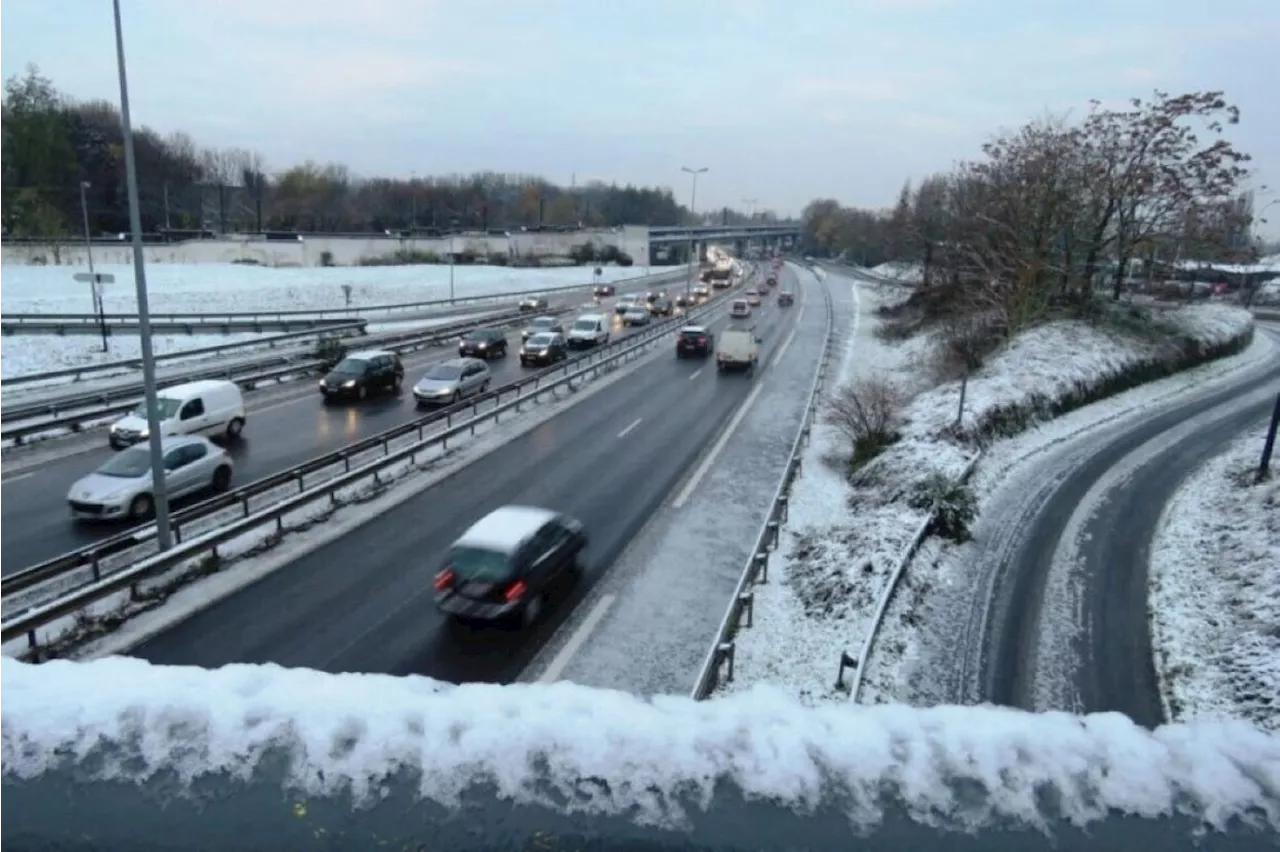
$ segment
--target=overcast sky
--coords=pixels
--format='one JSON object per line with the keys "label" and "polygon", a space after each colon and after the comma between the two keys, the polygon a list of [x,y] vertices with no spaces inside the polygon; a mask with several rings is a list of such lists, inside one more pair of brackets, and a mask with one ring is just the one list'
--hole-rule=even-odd
{"label": "overcast sky", "polygon": [[[1234,141],[1254,156],[1258,184],[1280,185],[1280,0],[665,0],[122,0],[135,122],[164,131],[186,129],[204,144],[255,148],[277,169],[305,159],[341,161],[360,175],[408,175],[488,170],[537,173],[560,182],[590,178],[672,186],[687,204],[685,165],[711,167],[698,184],[698,208],[760,200],[758,206],[795,214],[814,196],[833,196],[850,205],[887,206],[903,182],[971,157],[991,131],[1049,112],[1084,112],[1091,97],[1108,101],[1163,90],[1223,89],[1244,113]],[[0,57],[5,78],[34,61],[62,89],[75,97],[118,100],[109,0],[4,0]],[[1271,234],[1280,233],[1279,203],[1269,210]]]}

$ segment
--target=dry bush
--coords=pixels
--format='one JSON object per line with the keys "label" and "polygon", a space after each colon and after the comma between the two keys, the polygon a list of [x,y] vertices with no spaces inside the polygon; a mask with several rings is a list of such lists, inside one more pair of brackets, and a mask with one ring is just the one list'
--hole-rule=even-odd
{"label": "dry bush", "polygon": [[855,381],[839,389],[828,403],[825,421],[839,430],[850,442],[852,450],[851,470],[856,470],[899,438],[897,428],[907,396],[899,385],[887,377],[867,377]]}
{"label": "dry bush", "polygon": [[937,381],[950,381],[966,376],[981,367],[987,357],[999,347],[1003,340],[1003,331],[998,321],[988,314],[975,313],[955,313],[940,321],[934,330],[931,342],[931,367]]}

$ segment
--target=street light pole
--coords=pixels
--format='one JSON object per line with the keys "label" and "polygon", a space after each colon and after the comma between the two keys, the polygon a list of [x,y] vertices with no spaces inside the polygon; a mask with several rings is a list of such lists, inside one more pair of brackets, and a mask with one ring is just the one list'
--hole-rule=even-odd
{"label": "street light pole", "polygon": [[[690,212],[696,224],[696,191],[698,175],[708,172],[710,167],[691,168],[686,166],[681,171],[692,175],[692,186]],[[686,297],[691,297],[692,281],[696,268],[694,250],[694,237],[691,224],[688,246],[688,254],[689,272],[686,283]]]}
{"label": "street light pole", "polygon": [[93,306],[93,310],[97,316],[102,342],[102,352],[109,352],[108,336],[105,322],[104,307],[100,282],[95,274],[87,205],[86,190],[92,185],[86,181],[80,181],[79,186],[83,226]]}
{"label": "street light pole", "polygon": [[113,10],[120,95],[120,104],[128,202],[129,208],[141,351],[153,489],[153,496],[158,548],[163,552],[171,547],[168,497],[167,493],[152,341],[150,323],[135,155],[131,124],[126,67],[119,0],[113,0]]}

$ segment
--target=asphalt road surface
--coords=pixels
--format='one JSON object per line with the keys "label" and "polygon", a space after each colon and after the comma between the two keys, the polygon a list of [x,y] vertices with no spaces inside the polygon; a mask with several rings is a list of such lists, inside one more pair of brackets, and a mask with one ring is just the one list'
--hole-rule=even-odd
{"label": "asphalt road surface", "polygon": [[[399,395],[374,395],[362,403],[324,405],[313,381],[301,381],[266,399],[247,394],[248,417],[242,440],[228,447],[235,461],[234,484],[245,484],[341,448],[351,443],[424,415],[408,391],[430,365],[457,356],[455,347],[427,351],[406,358],[405,390]],[[2,571],[12,572],[119,533],[125,525],[74,523],[66,507],[66,494],[74,481],[99,467],[112,453],[103,437],[102,449],[53,459],[3,481],[3,500],[0,504],[0,522],[4,530],[0,548]],[[521,341],[518,329],[508,336],[509,356],[489,361],[495,388],[538,370],[521,367],[517,354]],[[621,339],[636,331],[614,323],[613,340]],[[208,495],[196,495],[174,504],[177,509],[198,502]],[[601,300],[601,310],[614,319],[612,299]],[[572,311],[562,316],[566,326],[576,316]]]}
{"label": "asphalt road surface", "polygon": [[[270,663],[335,672],[416,673],[450,681],[511,682],[611,564],[750,392],[754,380],[739,374],[718,375],[712,359],[676,359],[674,351],[656,358],[580,403],[327,547],[302,558],[134,649],[132,654],[158,663],[215,666],[235,662]],[[541,621],[530,630],[461,627],[443,618],[434,607],[431,582],[441,556],[466,526],[503,504],[532,504],[565,512],[583,521],[590,537],[582,580],[553,597]],[[756,310],[751,322],[764,339],[762,363],[793,323],[795,314],[770,304]],[[712,327],[725,327],[723,316]]]}
{"label": "asphalt road surface", "polygon": [[[1013,545],[1003,552],[982,648],[981,699],[1034,711],[1057,709],[1081,713],[1119,711],[1147,728],[1164,723],[1147,617],[1148,562],[1151,542],[1166,502],[1198,465],[1221,451],[1242,432],[1267,419],[1280,386],[1280,363],[1182,404],[1105,435],[1090,447],[1091,453],[1052,488],[1040,493]],[[1069,617],[1077,620],[1083,637],[1068,649],[1046,641],[1046,594],[1053,571],[1071,571],[1071,587],[1077,590]]]}

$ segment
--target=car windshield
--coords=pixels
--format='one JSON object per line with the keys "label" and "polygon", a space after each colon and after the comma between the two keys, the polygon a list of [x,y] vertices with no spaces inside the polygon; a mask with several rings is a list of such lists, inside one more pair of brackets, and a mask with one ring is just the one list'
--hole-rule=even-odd
{"label": "car windshield", "polygon": [[574,325],[574,329],[579,330],[595,330],[597,323],[595,320],[577,320]]}
{"label": "car windshield", "polygon": [[458,379],[461,375],[461,368],[455,365],[439,364],[428,370],[424,377],[427,380],[446,381]]}
{"label": "car windshield", "polygon": [[464,581],[487,582],[502,582],[512,575],[511,561],[506,553],[492,550],[463,546],[454,546],[448,553],[446,563],[447,568],[453,571],[458,578]]}
{"label": "car windshield", "polygon": [[333,370],[334,373],[349,375],[359,375],[365,372],[368,363],[366,360],[355,358],[344,358]]}
{"label": "car windshield", "polygon": [[138,478],[148,475],[150,470],[150,453],[148,447],[132,447],[115,454],[97,469],[98,474],[106,476],[124,478]]}
{"label": "car windshield", "polygon": [[529,340],[529,345],[535,347],[542,347],[549,346],[553,341],[555,335],[548,333],[543,333],[534,336]]}
{"label": "car windshield", "polygon": [[694,338],[700,338],[705,336],[705,331],[701,330],[686,330],[682,332],[683,337]]}
{"label": "car windshield", "polygon": [[[159,419],[164,420],[169,419],[176,416],[182,404],[181,400],[169,398],[161,397],[157,399],[157,406]],[[147,406],[144,400],[133,410],[133,414],[138,417],[145,419],[148,417]]]}
{"label": "car windshield", "polygon": [[531,327],[536,328],[548,328],[553,326],[557,321],[553,318],[548,317],[544,318],[540,318],[536,319],[531,323]]}
{"label": "car windshield", "polygon": [[488,342],[497,339],[498,333],[494,330],[484,329],[473,331],[468,334],[466,339],[470,341],[483,342]]}

